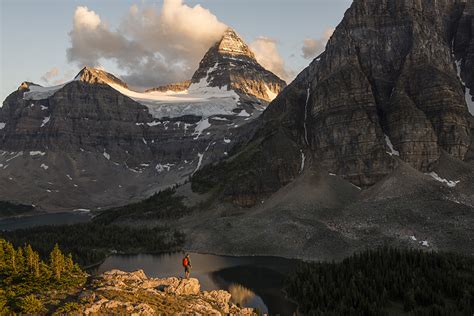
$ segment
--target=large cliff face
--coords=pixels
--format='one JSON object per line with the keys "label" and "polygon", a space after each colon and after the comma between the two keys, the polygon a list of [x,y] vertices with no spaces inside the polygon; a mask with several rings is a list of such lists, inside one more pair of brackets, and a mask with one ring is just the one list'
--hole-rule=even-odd
{"label": "large cliff face", "polygon": [[[125,204],[145,198],[159,190],[184,182],[195,172],[207,164],[225,158],[234,147],[251,136],[255,128],[253,122],[267,106],[269,97],[257,89],[238,89],[235,80],[226,82],[226,87],[207,80],[198,84],[187,82],[142,92],[133,91],[120,79],[102,70],[86,67],[72,80],[56,87],[44,87],[26,82],[6,98],[0,111],[0,199],[34,204],[44,209],[65,209],[105,207]],[[238,77],[241,82],[253,82],[260,86],[269,87],[272,93],[278,93],[285,83],[264,69],[253,59],[251,70],[248,74],[241,69],[251,69],[242,64],[243,68],[231,67],[227,64],[213,64],[214,74],[218,73]],[[228,42],[228,35],[216,44]],[[247,47],[239,38],[239,45]]]}
{"label": "large cliff face", "polygon": [[[441,149],[462,160],[470,144],[469,116],[464,97],[463,89],[457,77],[452,52],[453,26],[460,13],[460,6],[454,1],[420,2],[412,1],[355,1],[330,41],[325,53],[310,66],[308,119],[308,145],[316,155],[329,170],[339,174],[345,174],[352,181],[360,185],[369,185],[378,180],[380,174],[385,174],[390,167],[391,156],[386,155],[388,139],[402,159],[423,172],[439,157]],[[345,87],[335,94],[337,86]],[[371,162],[380,163],[373,167]]]}
{"label": "large cliff face", "polygon": [[[470,114],[466,103],[467,99],[463,85],[458,77],[456,59],[458,47],[472,47],[472,34],[466,26],[472,22],[469,5],[462,1],[450,0],[435,1],[355,0],[328,43],[325,52],[316,58],[270,105],[260,119],[262,126],[249,146],[229,162],[220,166],[221,173],[206,174],[196,180],[196,184],[224,183],[222,174],[227,173],[223,193],[238,205],[253,206],[261,196],[270,194],[291,181],[305,168],[316,164],[331,173],[339,175],[359,186],[373,185],[393,170],[396,160],[400,159],[422,172],[427,172],[444,151],[460,161],[465,159],[471,143]],[[464,48],[460,70],[467,83],[474,70],[469,65],[470,49]],[[249,165],[250,161],[253,168],[246,171],[231,172],[238,164]]]}

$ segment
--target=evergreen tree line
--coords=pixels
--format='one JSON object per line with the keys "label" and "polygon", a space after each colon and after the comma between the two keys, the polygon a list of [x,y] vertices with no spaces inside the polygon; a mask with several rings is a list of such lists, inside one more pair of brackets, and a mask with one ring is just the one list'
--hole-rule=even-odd
{"label": "evergreen tree line", "polygon": [[106,210],[102,212],[93,219],[94,222],[104,224],[109,224],[115,222],[130,220],[175,220],[190,214],[193,211],[182,202],[183,197],[178,196],[174,196],[175,192],[175,188],[171,188],[161,191],[142,201]]}
{"label": "evergreen tree line", "polygon": [[52,249],[47,257],[43,260],[38,252],[34,250],[30,244],[15,248],[13,244],[4,239],[0,239],[0,315],[9,314],[16,312],[27,313],[40,313],[46,311],[44,301],[42,294],[52,290],[61,291],[80,286],[85,283],[87,275],[82,271],[78,264],[73,261],[71,254],[64,256],[57,243]]}
{"label": "evergreen tree line", "polygon": [[32,205],[14,204],[10,202],[4,201],[0,201],[0,217],[5,217],[14,216],[34,211],[35,209]]}
{"label": "evergreen tree line", "polygon": [[474,312],[474,258],[451,253],[436,253],[402,249],[382,248],[375,250],[370,250],[355,254],[339,263],[303,263],[294,274],[289,277],[286,283],[286,293],[298,303],[299,309],[302,313],[312,315],[398,315],[402,314],[417,315],[461,315],[472,316]]}
{"label": "evergreen tree line", "polygon": [[143,228],[100,224],[94,222],[69,225],[45,226],[9,231],[0,232],[0,236],[17,246],[30,243],[42,257],[47,256],[54,244],[58,243],[61,248],[68,253],[71,253],[74,260],[84,267],[97,263],[103,260],[112,253],[135,253],[146,252],[151,253],[175,251],[180,250],[184,242],[184,235],[176,230],[165,227]]}

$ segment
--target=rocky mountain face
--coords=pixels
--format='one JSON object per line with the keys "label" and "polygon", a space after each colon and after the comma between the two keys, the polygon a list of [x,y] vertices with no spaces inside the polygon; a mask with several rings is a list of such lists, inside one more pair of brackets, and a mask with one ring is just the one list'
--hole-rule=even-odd
{"label": "rocky mountain face", "polygon": [[187,80],[185,81],[176,83],[168,84],[154,88],[146,90],[144,91],[147,92],[156,92],[154,91],[163,92],[169,92],[167,91],[179,92],[187,90],[191,84],[191,80]]}
{"label": "rocky mountain face", "polygon": [[186,314],[201,315],[258,315],[250,308],[241,308],[231,302],[231,293],[221,290],[201,291],[199,281],[193,278],[189,279],[168,278],[164,279],[148,278],[142,270],[131,272],[126,272],[118,270],[111,270],[95,278],[88,287],[81,292],[77,301],[77,309],[72,313],[79,313],[85,315],[121,314],[140,315],[165,315],[177,314],[182,315]]}
{"label": "rocky mountain face", "polygon": [[203,83],[212,87],[218,87],[233,90],[242,95],[253,96],[263,100],[270,101],[286,86],[285,82],[269,71],[265,69],[257,62],[253,53],[244,41],[237,35],[235,31],[229,28],[225,32],[220,41],[210,48],[201,61],[198,69],[194,74],[192,78],[192,84],[198,85]]}
{"label": "rocky mountain face", "polygon": [[250,143],[234,157],[225,162],[196,174],[193,184],[195,191],[203,191],[216,185],[222,188],[223,198],[241,206],[253,206],[296,178],[307,168],[316,167],[343,178],[360,187],[371,186],[390,174],[401,160],[420,172],[430,172],[444,151],[459,161],[472,159],[469,155],[472,145],[469,105],[472,97],[467,93],[474,71],[471,62],[473,42],[472,2],[453,0],[427,1],[355,0],[328,43],[325,51],[312,62],[271,104],[259,119],[261,126]]}
{"label": "rocky mountain face", "polygon": [[[474,75],[472,69],[474,69],[474,43],[473,39],[474,29],[474,3],[471,1],[467,1],[464,9],[457,25],[457,31],[456,31],[453,43],[453,49],[456,61],[460,63],[460,77],[465,83],[466,86],[471,92],[474,88]],[[472,98],[474,93],[469,92],[471,99],[471,105],[472,103]]]}
{"label": "rocky mountain face", "polygon": [[[0,111],[0,196],[5,200],[36,205],[46,210],[83,208],[90,209],[124,204],[142,199],[162,189],[184,182],[195,172],[207,164],[224,158],[238,144],[252,135],[255,128],[253,122],[265,109],[270,97],[267,93],[278,93],[284,86],[284,82],[263,68],[252,58],[245,62],[239,62],[240,67],[214,63],[214,72],[199,85],[190,81],[141,92],[130,90],[126,83],[105,71],[88,67],[83,68],[73,80],[55,87],[44,87],[26,82],[6,98]],[[238,89],[237,81],[229,77],[239,78],[241,84],[250,82],[261,88],[269,86],[269,91],[247,88]],[[214,73],[226,74],[226,86],[219,86],[211,78]],[[228,31],[216,47],[225,42],[228,47],[232,46]],[[243,47],[247,47],[240,38],[235,38]],[[249,74],[243,73],[244,69],[249,70]]]}

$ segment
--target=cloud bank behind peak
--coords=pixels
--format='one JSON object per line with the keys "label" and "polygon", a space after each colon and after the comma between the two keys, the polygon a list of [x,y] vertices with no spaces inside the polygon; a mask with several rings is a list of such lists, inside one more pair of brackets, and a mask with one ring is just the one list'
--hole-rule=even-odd
{"label": "cloud bank behind peak", "polygon": [[[132,4],[117,28],[111,28],[97,13],[85,6],[80,6],[76,8],[73,19],[73,28],[69,33],[71,45],[67,50],[67,60],[81,67],[85,65],[96,66],[106,60],[114,62],[123,73],[123,79],[132,86],[138,88],[144,88],[189,79],[198,66],[199,62],[206,52],[215,42],[219,40],[228,26],[222,22],[211,12],[200,5],[190,6],[184,4],[182,0],[164,0],[162,7],[150,6],[140,7]],[[284,62],[277,50],[276,42],[263,36],[255,40],[251,45],[259,62],[266,68],[286,80],[290,79],[292,75],[290,71],[286,69]]]}
{"label": "cloud bank behind peak", "polygon": [[136,5],[131,6],[129,10],[117,28],[113,29],[95,12],[86,7],[80,6],[76,8],[74,15],[73,28],[69,34],[71,45],[67,50],[67,60],[80,66],[87,65],[94,66],[99,65],[101,60],[112,60],[126,74],[123,78],[133,86],[141,87],[177,81],[190,77],[195,68],[208,48],[221,37],[227,26],[208,10],[198,5],[191,7],[183,4],[181,0],[165,0],[160,10],[151,6],[140,8]]}

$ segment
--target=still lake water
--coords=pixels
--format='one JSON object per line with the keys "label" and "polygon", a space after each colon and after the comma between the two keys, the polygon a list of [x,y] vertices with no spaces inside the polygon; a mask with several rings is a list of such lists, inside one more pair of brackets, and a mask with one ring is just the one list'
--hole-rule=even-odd
{"label": "still lake water", "polygon": [[[229,291],[232,295],[233,302],[238,303],[242,306],[258,308],[261,312],[273,315],[292,315],[296,310],[295,304],[287,300],[282,290],[285,277],[295,268],[299,261],[275,257],[237,257],[190,253],[192,267],[191,276],[200,280],[201,290],[207,291],[221,289]],[[146,254],[132,255],[115,255],[106,259],[94,272],[98,274],[113,269],[119,269],[125,271],[133,271],[143,269],[147,276],[159,278],[170,277],[184,277],[182,263],[183,253],[172,253],[170,254],[150,255]]]}
{"label": "still lake water", "polygon": [[[200,279],[201,289],[207,291],[221,289],[229,291],[232,295],[232,301],[242,306],[257,308],[263,313],[268,313],[272,315],[292,315],[296,310],[296,305],[285,298],[282,290],[285,278],[297,265],[299,261],[275,257],[254,256],[250,257],[236,257],[190,253],[193,268],[190,276]],[[183,253],[173,253],[156,255],[145,254],[133,255],[115,255],[109,257],[91,273],[101,273],[113,269],[118,269],[126,271],[144,270],[147,276],[160,278],[167,277],[184,277],[182,262]],[[65,213],[44,214],[6,219],[0,220],[0,230],[13,230],[45,225],[57,225],[81,223],[91,221],[91,215],[86,212],[71,212]]]}
{"label": "still lake water", "polygon": [[43,214],[3,219],[0,220],[0,231],[5,230],[12,230],[28,228],[37,226],[52,225],[57,225],[81,223],[90,221],[92,217],[89,212],[74,211],[74,212],[55,213]]}

